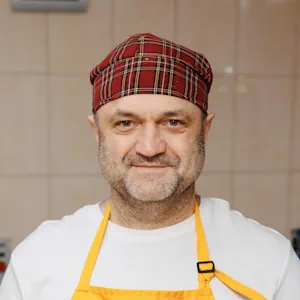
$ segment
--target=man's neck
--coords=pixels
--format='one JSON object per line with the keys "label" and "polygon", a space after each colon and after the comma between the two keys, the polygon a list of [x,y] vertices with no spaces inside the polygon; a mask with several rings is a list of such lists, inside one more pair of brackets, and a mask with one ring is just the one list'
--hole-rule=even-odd
{"label": "man's neck", "polygon": [[[112,202],[112,208],[110,220],[114,223],[123,227],[142,230],[146,230],[157,229],[173,225],[181,222],[193,215],[195,203],[194,197],[194,187],[192,187],[179,197],[175,197],[175,196],[163,201],[159,201],[147,202],[138,200],[124,199],[118,194],[113,192],[110,199],[100,204],[100,208],[103,214],[104,213],[109,203]],[[201,197],[196,194],[196,198],[199,204],[200,198]]]}

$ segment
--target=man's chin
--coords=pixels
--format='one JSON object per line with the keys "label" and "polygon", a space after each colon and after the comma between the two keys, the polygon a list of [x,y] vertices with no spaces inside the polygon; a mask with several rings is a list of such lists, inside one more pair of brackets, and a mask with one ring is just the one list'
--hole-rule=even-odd
{"label": "man's chin", "polygon": [[131,197],[138,200],[142,202],[155,202],[164,201],[164,200],[169,197],[165,197],[161,194],[155,193],[156,194],[150,193],[132,193],[130,192]]}
{"label": "man's chin", "polygon": [[175,189],[171,189],[172,184],[165,185],[163,186],[159,185],[159,183],[151,182],[153,183],[138,181],[140,182],[133,185],[131,185],[127,186],[127,190],[130,195],[134,198],[143,201],[147,202],[156,201],[161,201],[173,195]]}
{"label": "man's chin", "polygon": [[149,172],[137,172],[133,171],[128,173],[124,183],[127,191],[133,198],[138,199],[142,201],[161,201],[172,196],[175,192],[178,186],[179,182],[179,178],[171,168],[165,168],[169,171],[162,172],[158,171],[153,173]]}

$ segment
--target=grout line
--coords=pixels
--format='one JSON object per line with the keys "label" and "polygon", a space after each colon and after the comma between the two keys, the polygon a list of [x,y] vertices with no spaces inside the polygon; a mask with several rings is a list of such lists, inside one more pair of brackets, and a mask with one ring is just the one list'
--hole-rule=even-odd
{"label": "grout line", "polygon": [[178,42],[178,0],[173,0],[173,9],[174,7],[173,14],[173,37],[176,42]]}
{"label": "grout line", "polygon": [[115,17],[114,19],[115,13],[114,15],[115,11],[115,1],[113,0],[109,1],[111,2],[111,8],[110,6],[111,12],[110,11],[111,15],[111,24],[110,22],[111,28],[110,27],[111,32],[110,32],[111,34],[111,49],[115,47],[116,43],[115,30]]}
{"label": "grout line", "polygon": [[44,71],[2,71],[4,70],[0,71],[0,76],[27,76],[25,75],[30,76],[47,76],[47,73]]}
{"label": "grout line", "polygon": [[50,50],[49,52],[50,44],[50,14],[47,14],[46,19],[46,76],[47,74],[46,81],[46,108],[47,110],[46,115],[47,144],[47,176],[46,174],[47,182],[47,194],[46,198],[47,204],[47,218],[50,219],[51,215],[51,207],[52,209],[51,201],[52,197],[51,190],[50,179],[48,175],[50,170],[51,140],[51,123],[50,90]]}
{"label": "grout line", "polygon": [[[79,177],[84,178],[93,178],[97,177],[100,178],[104,178],[101,173],[84,173],[73,173],[47,173],[25,174],[0,174],[0,178],[49,178],[77,178]],[[283,169],[281,170],[268,170],[270,171],[262,170],[254,170],[256,171],[242,170],[236,171],[230,170],[208,171],[204,170],[200,176],[213,175],[231,174],[250,175],[274,175],[291,173],[292,174],[300,174],[300,170],[295,170]]]}
{"label": "grout line", "polygon": [[[243,76],[251,78],[253,77],[254,78],[290,78],[300,77],[300,74],[298,77],[296,74],[284,73],[245,73],[239,73],[235,72],[233,73],[237,76]],[[223,75],[229,75],[226,73],[216,73],[217,77],[219,75],[225,76]],[[238,63],[237,55],[235,53],[235,58],[234,63]],[[238,48],[238,45],[235,46]],[[235,49],[234,51],[236,51]]]}
{"label": "grout line", "polygon": [[87,174],[89,173],[64,173],[60,174],[58,173],[54,174],[46,173],[40,173],[35,174],[0,174],[0,178],[60,178],[67,178],[71,177],[76,178],[81,177],[86,178],[99,177],[103,177],[102,174],[93,173]]}
{"label": "grout line", "polygon": [[[2,71],[4,70],[0,71],[0,76],[6,76],[10,75],[17,76],[25,76],[23,75],[32,76],[50,76],[48,75],[55,77],[73,77],[86,76],[86,72],[75,72],[71,73],[63,72],[53,72],[47,71],[46,73],[43,71]],[[283,74],[277,73],[279,74],[263,73],[234,73],[235,75],[240,76],[259,78],[266,78],[264,77],[271,78],[300,78],[300,74],[292,74],[286,73],[288,74]],[[222,76],[228,76],[228,73],[216,72],[214,74],[215,77]],[[115,41],[114,35],[112,38],[112,42],[114,45]]]}
{"label": "grout line", "polygon": [[235,141],[236,129],[235,131],[236,126],[235,121],[236,123],[237,109],[236,111],[237,99],[236,87],[237,85],[237,76],[236,72],[238,64],[238,48],[239,34],[238,30],[240,21],[239,6],[238,0],[236,0],[235,3],[235,24],[234,29],[235,33],[234,46],[234,57],[233,61],[234,67],[233,65],[234,74],[233,78],[232,103],[232,119],[231,146],[231,173],[230,171],[231,177],[231,197],[230,202],[233,208],[234,206],[235,208],[235,202],[236,200],[234,196],[234,188],[235,176],[236,172],[234,172],[235,160],[235,155],[236,157],[235,150]]}
{"label": "grout line", "polygon": [[[288,168],[289,166],[288,179],[287,203],[286,214],[286,233],[290,236],[291,225],[288,221],[292,219],[292,181],[294,173],[292,169],[293,163],[293,150],[295,145],[293,138],[295,134],[295,126],[294,128],[296,117],[297,83],[297,76],[294,76],[293,81],[292,93],[291,106],[290,131],[289,142],[289,157]],[[297,40],[299,28],[297,17],[294,17],[296,21],[294,29],[294,50],[295,48],[294,59],[293,70],[294,74],[297,74],[298,58],[297,54],[299,50]],[[300,5],[299,0],[296,4],[297,8],[296,11],[299,11]]]}

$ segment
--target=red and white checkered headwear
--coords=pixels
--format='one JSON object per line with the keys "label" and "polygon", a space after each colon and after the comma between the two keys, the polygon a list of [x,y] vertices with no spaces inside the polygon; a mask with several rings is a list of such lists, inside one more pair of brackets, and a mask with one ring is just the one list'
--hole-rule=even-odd
{"label": "red and white checkered headwear", "polygon": [[168,95],[188,100],[196,105],[206,112],[208,108],[208,96],[213,80],[213,75],[211,67],[204,55],[191,50],[185,47],[175,43],[148,33],[142,33],[133,35],[113,49],[107,57],[90,72],[90,80],[93,86],[93,112],[95,113],[100,107],[109,102],[122,97],[135,94],[153,94]]}

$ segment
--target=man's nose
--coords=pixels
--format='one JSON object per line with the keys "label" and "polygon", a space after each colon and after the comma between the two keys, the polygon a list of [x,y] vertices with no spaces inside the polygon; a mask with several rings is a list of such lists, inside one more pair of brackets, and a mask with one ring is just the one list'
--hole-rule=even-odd
{"label": "man's nose", "polygon": [[139,137],[135,147],[135,149],[137,153],[146,157],[153,157],[157,155],[161,154],[165,152],[167,147],[166,143],[162,138],[158,128],[157,129],[154,125],[150,125],[145,127],[143,131]]}

